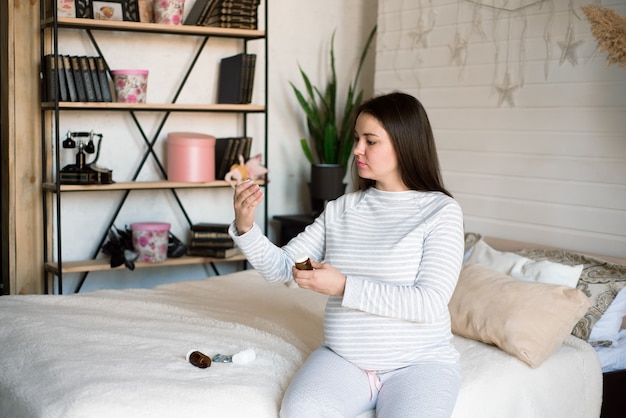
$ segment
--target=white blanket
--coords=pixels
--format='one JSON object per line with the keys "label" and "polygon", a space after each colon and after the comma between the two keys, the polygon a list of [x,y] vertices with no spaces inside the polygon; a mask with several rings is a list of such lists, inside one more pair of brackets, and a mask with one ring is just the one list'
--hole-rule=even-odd
{"label": "white blanket", "polygon": [[[152,289],[108,290],[65,296],[13,296],[0,298],[0,417],[90,417],[221,417],[277,418],[282,395],[292,376],[310,352],[319,346],[322,338],[322,319],[325,297],[302,289],[266,284],[254,270],[224,276],[160,286]],[[455,344],[461,353],[463,382],[454,418],[482,417],[595,417],[599,415],[601,399],[601,372],[595,351],[586,343],[572,337],[538,369],[532,369],[496,348],[455,336]],[[253,362],[245,365],[217,363],[206,369],[195,368],[185,360],[188,350],[197,349],[207,354],[231,354],[253,347],[257,356]]]}

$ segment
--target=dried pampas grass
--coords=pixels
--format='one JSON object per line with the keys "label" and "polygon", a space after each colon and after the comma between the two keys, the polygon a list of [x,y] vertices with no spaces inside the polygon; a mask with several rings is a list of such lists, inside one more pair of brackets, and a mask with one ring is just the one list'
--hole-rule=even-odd
{"label": "dried pampas grass", "polygon": [[605,8],[590,4],[581,7],[591,24],[591,31],[597,42],[599,49],[607,54],[607,65],[616,64],[621,67],[626,67],[626,19],[610,8]]}

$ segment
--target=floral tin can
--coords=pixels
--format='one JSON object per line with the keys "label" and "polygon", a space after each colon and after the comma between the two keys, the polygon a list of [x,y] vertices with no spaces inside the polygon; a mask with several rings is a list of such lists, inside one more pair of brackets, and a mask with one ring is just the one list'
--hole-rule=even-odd
{"label": "floral tin can", "polygon": [[182,20],[184,7],[184,0],[154,0],[153,6],[154,20],[155,23],[174,25],[178,25],[182,24]]}
{"label": "floral tin can", "polygon": [[112,72],[116,95],[117,102],[130,103],[146,103],[147,90],[148,70],[113,70]]}
{"label": "floral tin can", "polygon": [[161,222],[140,222],[131,224],[132,238],[134,250],[138,255],[137,261],[141,262],[156,263],[166,261],[168,248],[170,224]]}

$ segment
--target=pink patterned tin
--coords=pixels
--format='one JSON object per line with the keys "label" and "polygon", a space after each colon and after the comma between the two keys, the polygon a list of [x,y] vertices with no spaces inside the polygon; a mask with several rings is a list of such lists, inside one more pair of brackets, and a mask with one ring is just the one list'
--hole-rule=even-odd
{"label": "pink patterned tin", "polygon": [[146,103],[148,72],[148,70],[113,70],[112,72],[116,95],[117,102],[130,103]]}
{"label": "pink patterned tin", "polygon": [[162,222],[140,222],[131,224],[133,246],[138,255],[137,261],[155,263],[166,261],[168,248],[170,224]]}

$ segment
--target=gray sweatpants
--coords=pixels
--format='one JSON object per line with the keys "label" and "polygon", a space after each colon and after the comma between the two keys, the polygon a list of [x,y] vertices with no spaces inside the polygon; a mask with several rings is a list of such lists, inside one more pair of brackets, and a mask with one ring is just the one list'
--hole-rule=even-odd
{"label": "gray sweatpants", "polygon": [[387,372],[370,372],[362,370],[329,349],[323,347],[313,352],[291,382],[283,398],[280,415],[281,418],[330,418],[334,417],[353,418],[367,411],[375,409],[377,418],[399,418],[410,417],[447,418],[451,416],[461,383],[460,368],[458,364],[426,362]]}

